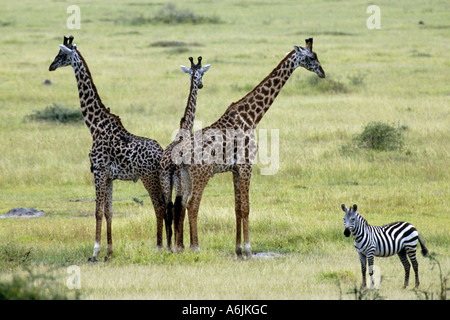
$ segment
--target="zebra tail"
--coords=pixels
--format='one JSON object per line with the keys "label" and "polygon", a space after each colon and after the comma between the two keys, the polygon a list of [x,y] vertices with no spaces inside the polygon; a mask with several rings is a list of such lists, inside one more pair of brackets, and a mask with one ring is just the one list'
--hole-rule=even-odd
{"label": "zebra tail", "polygon": [[419,234],[418,238],[420,245],[422,249],[422,251],[421,251],[423,256],[427,256],[429,252],[420,236]]}

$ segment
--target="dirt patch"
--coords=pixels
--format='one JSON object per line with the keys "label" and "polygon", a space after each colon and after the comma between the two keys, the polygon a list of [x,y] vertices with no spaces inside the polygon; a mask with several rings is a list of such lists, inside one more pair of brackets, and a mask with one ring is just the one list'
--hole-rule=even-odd
{"label": "dirt patch", "polygon": [[41,216],[45,214],[45,212],[41,210],[37,210],[33,208],[27,208],[20,207],[9,210],[5,215],[1,216],[0,217],[1,218],[25,218],[36,217]]}
{"label": "dirt patch", "polygon": [[252,258],[261,259],[265,259],[270,258],[270,259],[283,257],[283,255],[279,253],[273,252],[260,252],[252,255]]}

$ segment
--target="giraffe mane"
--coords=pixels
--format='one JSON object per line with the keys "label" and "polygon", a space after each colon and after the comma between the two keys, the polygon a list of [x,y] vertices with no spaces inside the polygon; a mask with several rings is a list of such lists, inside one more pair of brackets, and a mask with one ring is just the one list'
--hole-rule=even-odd
{"label": "giraffe mane", "polygon": [[110,112],[110,108],[105,107],[99,95],[93,80],[91,73],[87,64],[85,60],[79,50],[75,48],[76,52],[77,50],[78,55],[82,61],[88,75],[91,80],[92,84],[92,88],[94,91],[95,96],[99,102],[101,108],[103,108],[105,112],[109,115],[114,119],[115,119],[120,126],[125,129],[119,116],[116,115]]}
{"label": "giraffe mane", "polygon": [[284,59],[280,61],[280,62],[264,79],[256,86],[249,92],[243,97],[239,100],[235,102],[234,102],[229,106],[225,112],[225,113],[232,110],[235,106],[240,104],[241,102],[245,100],[252,94],[253,94],[256,89],[270,77],[272,76],[273,72],[277,69],[287,60],[291,58],[292,54],[294,54],[295,50],[293,50],[287,54]]}

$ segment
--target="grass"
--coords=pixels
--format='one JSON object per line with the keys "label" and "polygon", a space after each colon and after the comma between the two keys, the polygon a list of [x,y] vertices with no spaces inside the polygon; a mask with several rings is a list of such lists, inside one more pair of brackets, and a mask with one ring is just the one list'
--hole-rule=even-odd
{"label": "grass", "polygon": [[40,121],[50,121],[62,123],[78,122],[83,123],[83,117],[80,110],[73,110],[68,108],[62,107],[55,103],[53,103],[52,106],[47,106],[44,110],[40,111],[39,110],[35,111],[31,114],[26,117],[27,120]]}
{"label": "grass", "polygon": [[[404,4],[380,1],[382,19],[380,31],[366,29],[366,7],[357,2],[262,2],[215,1],[205,4],[173,1],[173,11],[191,13],[196,17],[216,17],[221,23],[153,23],[149,20],[169,10],[165,4],[131,1],[81,3],[81,30],[66,29],[67,3],[1,1],[0,128],[0,215],[15,207],[31,207],[48,212],[45,216],[31,219],[0,219],[0,283],[12,284],[15,276],[27,280],[29,270],[35,275],[52,276],[65,286],[68,266],[80,266],[82,286],[78,297],[85,299],[351,299],[359,298],[408,299],[438,298],[442,296],[442,277],[448,275],[450,263],[449,230],[449,93],[450,72],[446,2]],[[213,67],[203,79],[204,87],[199,93],[196,126],[205,126],[216,120],[230,103],[238,100],[264,78],[294,45],[304,45],[304,38],[314,37],[314,47],[328,77],[322,80],[304,70],[296,70],[257,129],[279,129],[279,169],[275,175],[261,175],[262,163],[255,166],[250,189],[250,237],[254,252],[278,252],[278,257],[237,261],[234,256],[235,226],[232,179],[229,174],[215,175],[206,188],[199,214],[200,253],[173,254],[155,250],[156,221],[150,200],[141,183],[115,182],[113,231],[114,257],[109,263],[88,264],[87,259],[93,251],[95,196],[88,155],[92,142],[86,126],[45,121],[23,121],[27,116],[52,104],[78,106],[78,94],[72,68],[67,67],[49,74],[48,67],[57,53],[63,36],[72,34],[85,58],[104,104],[120,117],[126,128],[135,134],[155,139],[164,147],[168,145],[183,113],[189,88],[189,78],[178,69],[191,56],[200,56]],[[441,273],[432,261],[419,256],[422,295],[411,288],[402,291],[403,268],[397,257],[375,260],[383,275],[379,295],[353,291],[361,285],[360,265],[351,239],[343,237],[341,202],[356,203],[371,225],[379,225],[403,219],[415,225],[440,264]],[[342,146],[351,144],[369,123],[399,124],[404,146],[388,152],[365,148],[342,153]],[[105,255],[106,232],[103,232],[101,257]],[[144,23],[131,24],[132,17],[144,17]],[[189,229],[186,221],[185,244],[189,243]],[[418,39],[425,39],[434,45],[425,46]],[[48,78],[52,85],[41,85]]]}

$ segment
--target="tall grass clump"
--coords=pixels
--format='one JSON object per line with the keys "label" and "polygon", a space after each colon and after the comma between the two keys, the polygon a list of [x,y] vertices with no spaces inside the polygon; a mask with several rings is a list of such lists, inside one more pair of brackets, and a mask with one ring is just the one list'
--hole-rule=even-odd
{"label": "tall grass clump", "polygon": [[0,281],[0,300],[65,300],[74,299],[78,300],[80,298],[79,293],[76,289],[73,298],[66,293],[67,289],[62,286],[60,281],[53,276],[45,274],[40,274],[34,273],[28,268],[25,275],[14,275],[10,281]]}
{"label": "tall grass clump", "polygon": [[26,119],[34,121],[46,121],[64,123],[79,122],[84,121],[80,110],[74,110],[67,108],[61,106],[55,103],[54,102],[51,106],[47,106],[44,110],[40,111],[39,110],[26,117]]}
{"label": "tall grass clump", "polygon": [[[346,94],[350,92],[349,86],[341,80],[334,79],[328,75],[326,79],[322,79],[313,74],[313,76],[303,77],[298,81],[295,81],[295,85],[290,89],[285,90],[288,92],[294,90],[295,94],[317,95],[326,94]],[[297,79],[299,78],[297,75]]]}
{"label": "tall grass clump", "polygon": [[167,24],[171,25],[180,24],[218,24],[223,22],[219,17],[215,16],[204,16],[196,14],[189,10],[178,9],[174,4],[169,3],[162,8],[157,14],[152,17],[145,17],[142,15],[133,18],[128,22],[132,25],[157,24]]}
{"label": "tall grass clump", "polygon": [[362,133],[358,134],[353,137],[353,141],[358,148],[365,149],[372,149],[378,151],[388,151],[397,150],[402,148],[404,144],[404,140],[401,128],[397,128],[386,123],[380,122],[369,122],[365,127]]}
{"label": "tall grass clump", "polygon": [[430,261],[432,265],[431,270],[433,270],[437,266],[439,273],[440,286],[437,292],[432,289],[426,290],[418,290],[416,293],[418,298],[422,300],[447,300],[447,292],[450,291],[450,287],[447,285],[450,281],[450,272],[445,273],[442,267],[440,261],[436,257],[436,253],[430,253],[427,257]]}

